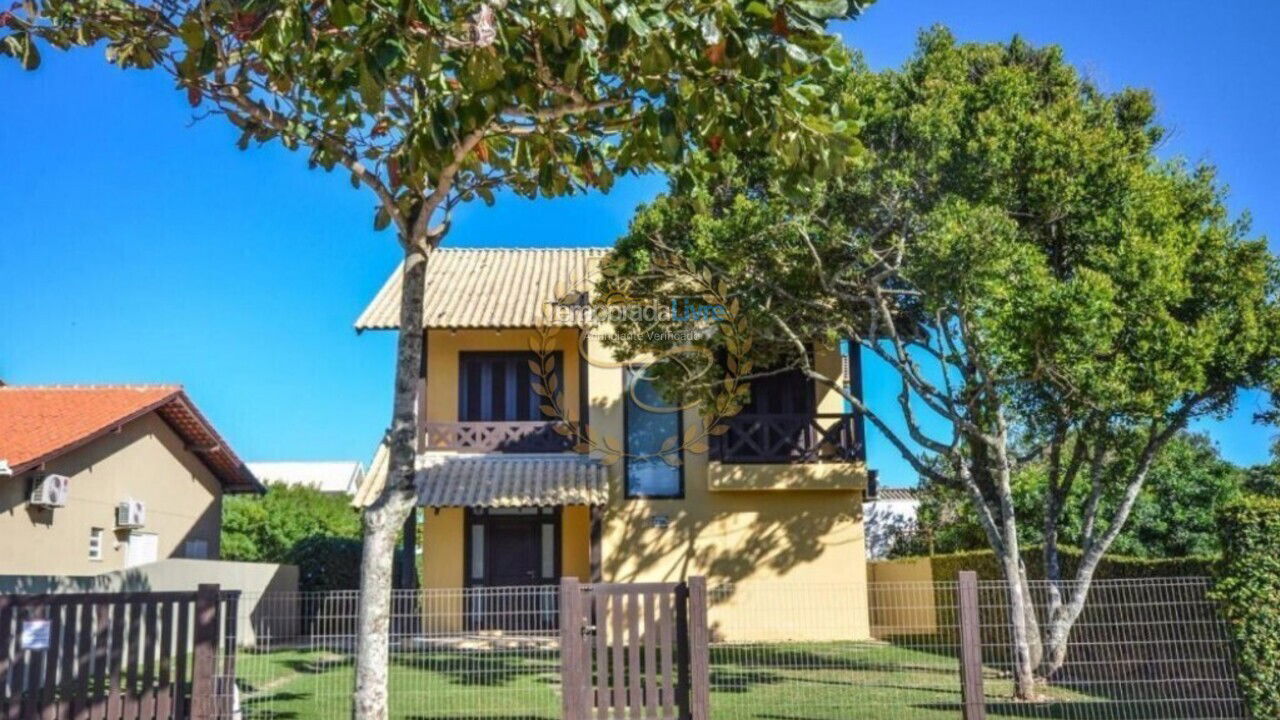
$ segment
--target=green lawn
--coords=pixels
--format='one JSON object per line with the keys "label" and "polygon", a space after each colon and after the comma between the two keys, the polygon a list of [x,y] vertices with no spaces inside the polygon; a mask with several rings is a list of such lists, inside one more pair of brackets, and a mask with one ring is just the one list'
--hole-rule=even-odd
{"label": "green lawn", "polygon": [[[953,658],[886,645],[848,642],[716,647],[712,653],[712,720],[948,720],[959,718],[959,679]],[[484,650],[422,650],[395,653],[390,679],[392,717],[408,720],[435,718],[560,718],[559,665],[554,653],[532,654]],[[265,654],[240,653],[237,668],[245,719],[348,720],[353,673],[349,657],[317,652],[283,651]],[[1101,704],[1092,698],[1056,691],[1061,702],[1031,706],[1000,703],[987,709],[990,718],[1137,718],[1159,720],[1173,716],[1169,709]],[[1009,696],[1011,683],[988,670],[986,684],[988,697]]]}

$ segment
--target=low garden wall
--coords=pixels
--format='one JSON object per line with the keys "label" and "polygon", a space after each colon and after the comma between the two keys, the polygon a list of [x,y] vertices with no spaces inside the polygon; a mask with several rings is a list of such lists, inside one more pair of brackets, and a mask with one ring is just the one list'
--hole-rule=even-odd
{"label": "low garden wall", "polygon": [[[296,622],[297,612],[269,611],[261,605],[263,596],[272,598],[272,602],[289,602],[282,598],[297,597],[298,568],[294,565],[186,559],[168,559],[131,568],[89,576],[0,575],[0,594],[44,594],[96,592],[141,592],[194,591],[199,584],[217,584],[224,590],[238,590],[242,593],[238,611],[237,642],[250,645],[256,641],[255,632],[271,632],[280,638],[296,635],[296,628],[274,624],[280,622]],[[264,622],[268,617],[279,620]]]}

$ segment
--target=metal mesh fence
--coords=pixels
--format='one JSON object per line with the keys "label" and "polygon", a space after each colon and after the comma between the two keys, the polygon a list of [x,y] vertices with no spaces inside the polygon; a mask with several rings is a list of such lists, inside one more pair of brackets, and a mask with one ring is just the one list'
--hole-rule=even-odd
{"label": "metal mesh fence", "polygon": [[[532,718],[558,718],[559,644],[556,626],[556,587],[515,587],[459,590],[394,591],[392,601],[388,684],[391,715],[397,718],[479,718],[513,716]],[[235,663],[239,718],[307,718],[349,720],[352,711],[359,593],[345,592],[272,594],[243,601],[257,606],[250,619],[255,638],[239,647]]]}
{"label": "metal mesh fence", "polygon": [[[989,712],[1016,713],[1017,717],[1052,718],[1113,718],[1127,720],[1161,720],[1184,718],[1210,720],[1248,717],[1236,683],[1231,641],[1213,603],[1208,598],[1209,581],[1200,577],[1095,581],[1089,589],[1088,600],[1070,633],[1065,661],[1042,691],[1050,702],[1011,705],[1008,694],[987,692]],[[1012,673],[1013,642],[1011,637],[1007,585],[996,581],[978,585],[984,668],[1005,678]],[[1050,588],[1049,583],[1032,582],[1029,589],[1043,633]],[[1075,585],[1064,584],[1064,594],[1074,594]]]}
{"label": "metal mesh fence", "polygon": [[[956,583],[801,584],[757,582],[713,585],[709,596],[711,720],[955,719],[961,717],[960,640]],[[987,716],[993,718],[1083,718],[1103,720],[1231,719],[1246,717],[1234,679],[1230,645],[1201,579],[1095,581],[1090,599],[1072,634],[1066,664],[1041,691],[1042,702],[1013,702],[1012,648],[1008,623],[1008,595],[1002,583],[980,583],[979,606]],[[557,587],[398,591],[393,596],[389,685],[391,716],[397,718],[558,718],[561,712]],[[226,710],[243,718],[350,718],[354,680],[357,592],[274,594],[242,598],[233,652],[218,660],[227,671],[220,686]],[[1046,586],[1031,588],[1043,616]]]}

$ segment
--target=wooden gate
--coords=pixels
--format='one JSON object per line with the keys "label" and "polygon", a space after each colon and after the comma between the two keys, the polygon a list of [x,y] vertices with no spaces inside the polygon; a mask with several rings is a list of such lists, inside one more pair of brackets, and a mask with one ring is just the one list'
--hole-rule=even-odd
{"label": "wooden gate", "polygon": [[139,592],[0,596],[0,718],[29,720],[117,720],[207,720],[230,716],[232,712],[238,591],[221,592],[217,585],[201,585],[196,592]]}
{"label": "wooden gate", "polygon": [[563,704],[564,720],[707,720],[709,700],[709,635],[705,578],[693,577],[686,583],[581,584],[574,578],[563,578],[560,589],[560,626]]}

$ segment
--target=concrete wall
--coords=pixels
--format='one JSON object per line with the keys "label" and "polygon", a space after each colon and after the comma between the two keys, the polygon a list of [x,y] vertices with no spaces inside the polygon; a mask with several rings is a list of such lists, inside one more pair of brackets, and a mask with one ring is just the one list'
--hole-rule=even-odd
{"label": "concrete wall", "polygon": [[933,579],[931,558],[923,557],[891,561],[871,562],[867,564],[867,573],[871,588],[869,595],[870,617],[873,634],[877,639],[903,635],[926,635],[938,632],[937,603]]}
{"label": "concrete wall", "polygon": [[[70,498],[66,507],[50,509],[30,506],[27,501],[32,471],[12,478],[0,478],[0,535],[5,545],[0,557],[0,574],[94,575],[124,568],[129,531],[115,529],[115,506],[126,498],[144,501],[148,520],[142,531],[158,535],[157,559],[182,558],[186,540],[205,540],[210,558],[218,558],[222,488],[207,467],[185,448],[183,440],[156,414],[150,413],[86,445],[50,461],[42,472],[59,473],[70,477]],[[90,534],[92,527],[104,528],[102,560],[93,562],[88,557]]]}
{"label": "concrete wall", "polygon": [[291,565],[181,559],[173,559],[90,576],[22,575],[0,575],[0,594],[11,593],[142,592],[193,591],[202,583],[219,584],[223,590],[240,590],[242,594],[237,623],[237,641],[244,646],[263,640],[291,638],[297,635],[299,616],[297,592],[298,586],[298,567]]}

